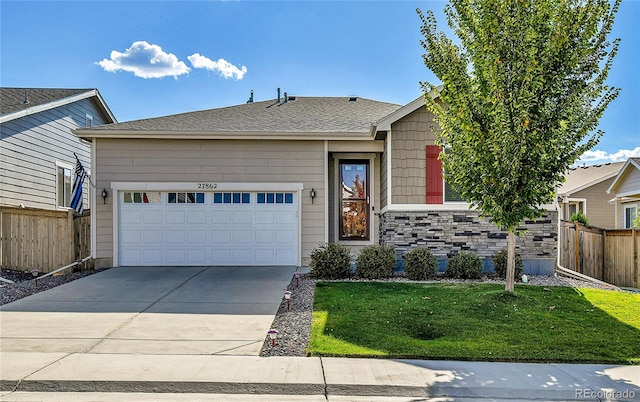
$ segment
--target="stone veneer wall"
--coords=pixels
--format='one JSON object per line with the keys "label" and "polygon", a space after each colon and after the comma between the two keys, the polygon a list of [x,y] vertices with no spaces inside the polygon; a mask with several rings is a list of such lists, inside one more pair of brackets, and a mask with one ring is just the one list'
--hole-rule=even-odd
{"label": "stone veneer wall", "polygon": [[[464,251],[471,251],[488,261],[494,253],[507,246],[507,232],[499,230],[496,225],[479,216],[479,211],[386,211],[380,215],[380,243],[395,246],[397,258],[400,262],[406,252],[415,247],[428,247],[440,261]],[[516,249],[525,263],[525,272],[552,274],[557,256],[557,211],[550,211],[536,221],[526,221],[521,230],[526,228],[527,232],[516,240]]]}

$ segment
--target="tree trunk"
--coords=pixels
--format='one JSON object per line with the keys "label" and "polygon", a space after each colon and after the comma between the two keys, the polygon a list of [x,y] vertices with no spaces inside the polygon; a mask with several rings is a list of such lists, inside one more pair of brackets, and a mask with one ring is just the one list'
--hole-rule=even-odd
{"label": "tree trunk", "polygon": [[506,275],[505,292],[514,293],[515,271],[515,233],[513,228],[510,228],[508,232],[507,243],[507,266]]}

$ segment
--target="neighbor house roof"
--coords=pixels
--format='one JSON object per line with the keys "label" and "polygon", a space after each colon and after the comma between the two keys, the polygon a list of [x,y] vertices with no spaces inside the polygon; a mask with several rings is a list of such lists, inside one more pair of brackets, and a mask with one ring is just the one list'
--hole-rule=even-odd
{"label": "neighbor house roof", "polygon": [[207,138],[230,137],[240,138],[249,137],[254,138],[298,135],[307,138],[314,135],[351,134],[358,136],[370,136],[373,123],[400,108],[400,105],[382,102],[356,97],[289,97],[286,101],[282,99],[248,103],[234,106],[198,111],[89,128],[74,130],[77,136],[98,138],[104,137],[141,138],[153,137],[172,138]]}
{"label": "neighbor house roof", "polygon": [[0,90],[0,122],[4,122],[64,105],[88,98],[94,98],[94,104],[98,110],[102,113],[106,121],[110,123],[117,121],[97,89],[73,89],[51,88],[12,88],[2,87]]}
{"label": "neighbor house roof", "polygon": [[557,191],[557,196],[569,196],[572,194],[599,183],[603,181],[616,176],[625,162],[615,162],[603,164],[577,167],[569,170],[565,173],[565,182],[561,184]]}
{"label": "neighbor house roof", "polygon": [[611,185],[607,190],[607,193],[615,192],[618,188],[623,182],[628,173],[632,169],[636,169],[640,170],[640,157],[630,157],[625,163],[624,161],[624,166],[620,169]]}

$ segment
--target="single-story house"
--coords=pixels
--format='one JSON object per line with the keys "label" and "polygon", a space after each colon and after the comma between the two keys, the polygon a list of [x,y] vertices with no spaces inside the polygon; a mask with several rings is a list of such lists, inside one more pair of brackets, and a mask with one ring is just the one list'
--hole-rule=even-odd
{"label": "single-story house", "polygon": [[580,212],[588,218],[590,225],[606,228],[613,228],[615,224],[615,209],[609,202],[607,191],[621,168],[624,162],[610,163],[586,166],[579,166],[568,170],[565,174],[565,180],[556,190],[559,207],[559,219],[568,221],[574,213]]}
{"label": "single-story house", "polygon": [[613,194],[614,198],[610,200],[615,209],[615,228],[631,228],[640,208],[640,158],[636,157],[632,157],[627,160],[622,167],[612,183],[607,190],[607,194]]}
{"label": "single-story house", "polygon": [[[444,181],[432,130],[433,115],[425,109],[423,96],[403,106],[356,97],[309,97],[287,96],[233,106],[75,130],[75,134],[93,142],[94,176],[98,189],[106,189],[109,195],[106,203],[98,203],[92,226],[96,266],[178,265],[308,265],[310,252],[322,242],[339,242],[355,249],[378,243],[396,246],[399,261],[408,249],[420,246],[431,248],[440,260],[463,250],[471,250],[486,258],[506,246],[506,234],[471,210]],[[518,240],[517,246],[530,272],[553,272],[557,253],[557,213],[552,207],[544,217],[534,222],[526,222],[527,234]]]}
{"label": "single-story house", "polygon": [[[115,123],[116,119],[97,89],[17,88],[1,87],[0,92],[0,206],[5,206],[65,211],[69,209],[72,186],[75,179],[76,154],[86,170],[91,173],[92,168],[90,143],[79,138],[71,132],[76,129]],[[90,185],[85,185],[84,200],[85,209],[91,209]]]}

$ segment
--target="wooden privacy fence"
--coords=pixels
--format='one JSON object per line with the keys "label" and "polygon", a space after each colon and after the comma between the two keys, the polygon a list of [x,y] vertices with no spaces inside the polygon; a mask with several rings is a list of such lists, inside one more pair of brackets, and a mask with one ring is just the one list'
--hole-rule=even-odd
{"label": "wooden privacy fence", "polygon": [[[0,265],[3,269],[20,270],[20,271],[37,269],[42,273],[47,273],[90,255],[90,215],[87,211],[81,216],[74,216],[72,211],[54,211],[0,207]],[[83,264],[82,269],[90,268],[91,260]]]}
{"label": "wooden privacy fence", "polygon": [[562,221],[560,227],[560,265],[566,268],[617,286],[640,288],[640,274],[638,252],[640,248],[640,237],[637,229],[605,229],[591,226],[587,226],[572,222]]}

